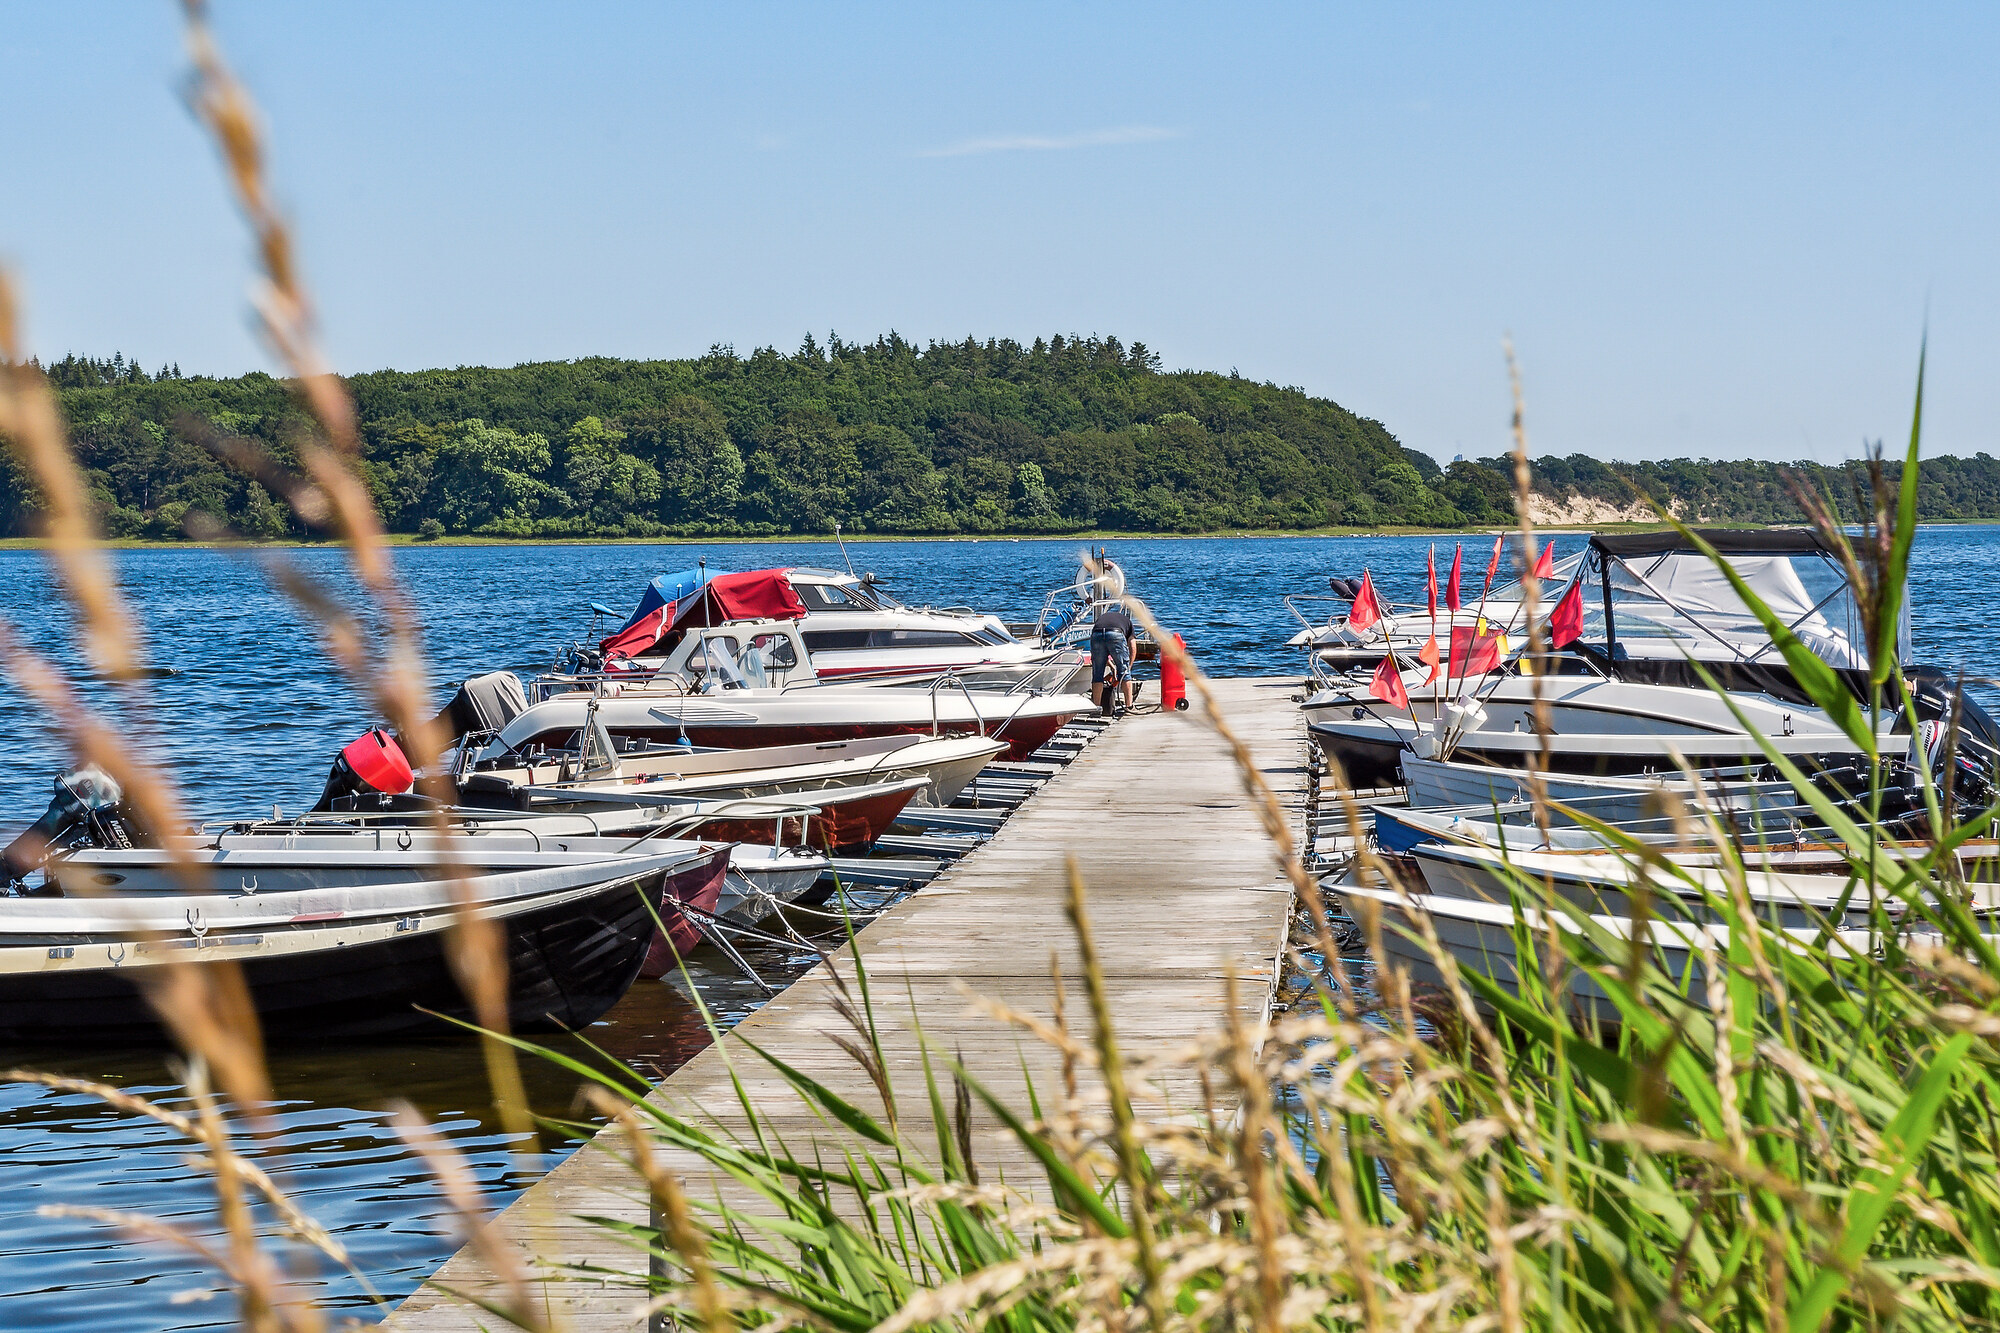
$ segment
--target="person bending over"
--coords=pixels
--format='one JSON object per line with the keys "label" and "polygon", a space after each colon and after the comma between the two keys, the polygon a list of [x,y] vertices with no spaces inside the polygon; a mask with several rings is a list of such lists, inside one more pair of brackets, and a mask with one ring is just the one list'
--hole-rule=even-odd
{"label": "person bending over", "polygon": [[1132,648],[1134,633],[1133,623],[1126,613],[1114,603],[1099,613],[1093,622],[1091,634],[1092,678],[1092,704],[1100,709],[1105,705],[1104,693],[1107,660],[1116,664],[1117,678],[1123,706],[1128,709],[1133,703],[1133,687],[1131,679]]}

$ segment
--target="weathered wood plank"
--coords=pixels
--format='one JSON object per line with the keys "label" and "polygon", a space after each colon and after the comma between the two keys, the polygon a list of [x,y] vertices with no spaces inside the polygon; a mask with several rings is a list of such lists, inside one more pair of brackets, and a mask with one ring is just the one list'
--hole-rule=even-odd
{"label": "weathered wood plank", "polygon": [[[1226,750],[1196,713],[1129,717],[1106,731],[1004,823],[992,837],[860,935],[889,1080],[904,1114],[929,1133],[922,1044],[957,1055],[987,1085],[1018,1104],[1028,1079],[1045,1092],[1061,1083],[1058,1053],[976,1009],[974,994],[1050,1023],[1057,1005],[1050,958],[1060,963],[1065,1005],[1073,1025],[1087,1012],[1078,953],[1063,909],[1069,854],[1080,866],[1122,1049],[1140,1063],[1169,1055],[1223,1022],[1226,973],[1234,968],[1243,1017],[1255,1021],[1267,1008],[1291,911],[1291,896]],[[647,1206],[616,1135],[604,1133],[527,1191],[499,1220],[510,1241],[548,1271],[584,1264],[643,1272],[641,1257],[601,1227],[576,1220],[579,1213],[646,1222]],[[729,1038],[676,1070],[651,1098],[731,1135],[748,1136],[729,1070],[742,1080],[771,1128],[798,1152],[849,1141],[741,1043]],[[736,1031],[875,1114],[882,1106],[870,1079],[826,1035],[844,1030],[833,1005],[842,977],[853,991],[856,961],[844,949],[743,1022]],[[1304,780],[1294,681],[1239,679],[1216,682],[1224,710],[1297,825]],[[536,1289],[564,1326],[580,1333],[638,1329],[638,1287],[609,1279],[601,1283],[549,1280]],[[429,1285],[402,1304],[394,1326],[429,1333],[491,1324]],[[983,1172],[1029,1187],[1038,1175],[1026,1153],[997,1137],[995,1121],[981,1109],[971,1122]],[[1145,1092],[1178,1113],[1197,1109],[1203,1091],[1191,1071],[1177,1069]],[[490,1277],[462,1250],[431,1281],[461,1290],[490,1291]],[[715,1197],[723,1185],[692,1158],[672,1162],[695,1197]]]}

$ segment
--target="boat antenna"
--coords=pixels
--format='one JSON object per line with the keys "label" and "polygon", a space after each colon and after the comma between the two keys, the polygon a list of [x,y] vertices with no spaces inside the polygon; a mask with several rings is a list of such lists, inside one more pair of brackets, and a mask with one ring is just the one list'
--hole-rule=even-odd
{"label": "boat antenna", "polygon": [[841,537],[842,523],[836,518],[833,522],[833,531],[844,561],[849,569],[850,575],[858,578]]}

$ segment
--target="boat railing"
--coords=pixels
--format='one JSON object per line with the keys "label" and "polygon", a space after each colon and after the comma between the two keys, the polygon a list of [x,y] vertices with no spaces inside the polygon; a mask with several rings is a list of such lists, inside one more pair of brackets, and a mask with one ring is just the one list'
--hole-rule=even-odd
{"label": "boat railing", "polygon": [[564,694],[586,693],[598,698],[609,697],[626,692],[655,693],[678,697],[696,692],[682,676],[662,668],[654,671],[545,673],[530,682],[531,702],[539,703]]}
{"label": "boat railing", "polygon": [[989,732],[975,700],[962,682],[948,675],[932,685],[933,735],[939,734],[937,695],[939,688],[947,684],[957,684],[971,707],[978,734],[987,735],[999,740],[1016,719],[1029,700],[1041,696],[1040,692],[1021,695],[1006,715]]}
{"label": "boat railing", "polygon": [[679,836],[720,819],[773,819],[773,847],[784,848],[785,823],[793,819],[800,820],[800,842],[804,845],[810,820],[824,811],[822,806],[803,801],[780,801],[767,798],[743,798],[662,821],[660,825],[633,839],[626,850],[660,835]]}
{"label": "boat railing", "polygon": [[1001,739],[1008,727],[1012,725],[1031,696],[1022,696],[1008,714],[1005,720],[1001,721],[990,734],[995,739]]}
{"label": "boat railing", "polygon": [[1306,594],[1294,593],[1285,595],[1282,600],[1287,611],[1306,629],[1311,630],[1326,627],[1335,623],[1335,619],[1330,610],[1326,620],[1322,622],[1310,618],[1301,608],[1301,603],[1327,603],[1337,605],[1344,600],[1327,594]]}
{"label": "boat railing", "polygon": [[421,824],[412,824],[413,811],[354,811],[306,811],[289,817],[223,819],[206,821],[196,826],[197,838],[208,837],[207,846],[220,848],[222,839],[229,836],[280,836],[288,838],[303,836],[348,835],[356,837],[373,835],[376,850],[391,850],[383,844],[384,834],[393,831],[398,835],[394,851],[411,851],[417,834],[441,835],[446,848],[456,839],[481,837],[497,833],[523,834],[534,839],[536,853],[543,852],[542,833],[526,824],[479,821],[446,823],[441,831],[427,819]]}
{"label": "boat railing", "polygon": [[983,718],[971,692],[957,674],[948,672],[932,682],[929,690],[932,718],[931,734],[935,737],[941,735],[938,699],[940,689],[956,687],[966,700],[979,730],[984,735]]}
{"label": "boat railing", "polygon": [[[1089,612],[1098,602],[1092,590],[1075,581],[1050,590],[1046,595],[1034,626],[1034,637],[1056,641],[1080,623],[1085,623]],[[1066,600],[1068,604],[1059,609],[1059,604]]]}
{"label": "boat railing", "polygon": [[[1037,666],[1024,677],[1010,685],[1004,693],[1010,695],[1025,693],[1031,695],[1060,693],[1083,670],[1084,663],[1076,661],[1064,661],[1058,656],[1053,656]],[[1045,688],[1039,683],[1046,677],[1051,683]]]}
{"label": "boat railing", "polygon": [[986,677],[993,677],[1006,685],[1005,689],[986,690],[981,692],[1007,696],[1025,692],[1031,695],[1059,692],[1060,685],[1044,689],[1037,683],[1045,673],[1067,669],[1071,676],[1078,669],[1076,664],[1051,659],[1032,667],[1018,680],[1007,680],[1009,674],[1022,671],[1021,664],[1001,662],[952,667],[887,667],[857,670],[838,676],[789,681],[775,688],[785,693],[815,689],[844,687],[899,688],[927,687],[948,675],[971,680],[975,687]]}

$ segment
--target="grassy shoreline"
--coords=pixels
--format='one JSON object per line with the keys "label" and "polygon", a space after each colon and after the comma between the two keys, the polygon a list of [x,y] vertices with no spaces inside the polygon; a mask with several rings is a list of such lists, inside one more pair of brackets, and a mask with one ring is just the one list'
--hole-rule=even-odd
{"label": "grassy shoreline", "polygon": [[[1196,532],[1162,532],[1095,530],[1068,533],[902,534],[842,534],[839,540],[856,545],[924,542],[976,542],[989,543],[1282,538],[1331,538],[1429,536],[1490,537],[1516,529],[1494,526],[1438,528],[1399,526],[1313,528],[1309,529],[1231,529]],[[617,536],[564,537],[560,536],[518,537],[458,535],[426,540],[410,534],[387,534],[386,543],[397,547],[556,546],[632,545],[639,546],[799,544],[834,544],[833,533],[803,534],[621,537]],[[103,539],[103,546],[120,549],[316,548],[340,546],[339,540],[266,539],[227,541],[165,540],[146,538]],[[1544,529],[1551,532],[1632,532],[1664,529],[1665,523],[1555,524]],[[0,550],[41,550],[51,545],[45,537],[0,538]],[[1943,521],[1925,526],[1975,526],[1973,522]]]}

